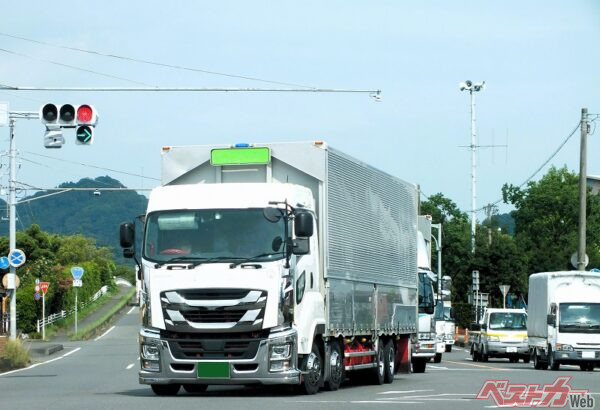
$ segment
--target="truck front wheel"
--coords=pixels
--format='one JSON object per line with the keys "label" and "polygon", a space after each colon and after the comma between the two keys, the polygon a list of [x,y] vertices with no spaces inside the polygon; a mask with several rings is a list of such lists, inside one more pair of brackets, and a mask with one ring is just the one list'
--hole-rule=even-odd
{"label": "truck front wheel", "polygon": [[445,348],[445,352],[447,352],[447,353],[452,351],[452,345],[446,345]]}
{"label": "truck front wheel", "polygon": [[331,343],[330,350],[330,376],[328,381],[326,382],[325,386],[327,390],[332,391],[338,390],[340,386],[344,379],[344,368],[343,357],[341,351],[340,343],[335,341]]}
{"label": "truck front wheel", "polygon": [[303,392],[308,395],[317,394],[322,383],[323,373],[322,359],[319,347],[316,343],[313,343],[311,353],[304,356],[301,367],[304,373],[301,387]]}
{"label": "truck front wheel", "polygon": [[559,370],[560,366],[560,364],[555,360],[553,351],[549,348],[548,353],[548,358],[547,362],[551,370],[555,371]]}
{"label": "truck front wheel", "polygon": [[180,384],[152,384],[151,387],[154,393],[159,396],[172,396],[176,395],[179,391],[181,386]]}
{"label": "truck front wheel", "polygon": [[435,364],[436,363],[440,363],[442,359],[442,353],[436,353],[433,360]]}

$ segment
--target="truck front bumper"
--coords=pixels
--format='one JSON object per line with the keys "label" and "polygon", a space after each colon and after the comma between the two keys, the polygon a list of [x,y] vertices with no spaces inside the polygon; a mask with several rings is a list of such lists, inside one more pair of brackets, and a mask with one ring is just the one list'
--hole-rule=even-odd
{"label": "truck front bumper", "polygon": [[521,357],[529,356],[529,348],[528,343],[518,343],[496,342],[487,342],[485,352],[488,356],[493,357],[506,357],[523,356]]}
{"label": "truck front bumper", "polygon": [[436,342],[432,340],[426,341],[420,341],[415,345],[413,346],[412,353],[412,358],[431,358],[435,356],[436,352]]}
{"label": "truck front bumper", "polygon": [[[267,339],[261,340],[256,355],[250,359],[194,360],[183,360],[174,357],[167,342],[161,339],[158,334],[142,329],[140,333],[140,354],[141,368],[139,372],[139,383],[145,384],[299,384],[301,373],[297,368],[297,332],[293,329],[272,334]],[[229,370],[229,377],[209,378],[198,376],[198,363],[227,363]],[[275,362],[281,362],[282,360],[271,359],[272,346],[290,344],[289,359],[286,364],[276,371],[270,371]],[[158,349],[158,360],[149,360],[145,356],[144,345],[150,345]]]}
{"label": "truck front bumper", "polygon": [[578,365],[588,363],[593,363],[596,365],[600,365],[600,350],[588,350],[584,351],[580,350],[570,351],[557,350],[552,353],[556,362],[562,364],[569,364]]}

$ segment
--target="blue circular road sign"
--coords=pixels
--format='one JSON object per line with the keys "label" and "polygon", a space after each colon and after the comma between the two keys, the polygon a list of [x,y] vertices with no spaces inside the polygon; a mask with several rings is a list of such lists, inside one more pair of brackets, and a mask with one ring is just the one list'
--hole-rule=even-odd
{"label": "blue circular road sign", "polygon": [[40,293],[36,292],[34,295],[34,297],[36,301],[40,299],[41,297]]}
{"label": "blue circular road sign", "polygon": [[71,269],[71,273],[73,277],[73,279],[77,280],[81,280],[82,277],[84,273],[84,268],[80,267],[72,267]]}
{"label": "blue circular road sign", "polygon": [[2,256],[4,257],[0,257],[0,269],[7,269],[10,265],[8,257]]}
{"label": "blue circular road sign", "polygon": [[16,268],[21,266],[26,262],[26,258],[25,254],[22,250],[18,249],[15,249],[11,250],[8,256],[9,261],[10,265]]}

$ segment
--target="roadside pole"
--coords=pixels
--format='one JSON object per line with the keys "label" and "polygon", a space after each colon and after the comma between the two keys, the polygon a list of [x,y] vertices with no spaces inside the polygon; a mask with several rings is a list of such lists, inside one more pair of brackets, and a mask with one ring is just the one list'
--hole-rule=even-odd
{"label": "roadside pole", "polygon": [[579,219],[578,238],[577,269],[580,271],[584,271],[587,265],[586,260],[586,212],[587,190],[587,175],[586,162],[587,154],[588,112],[587,108],[582,108],[581,113],[581,120],[580,129],[581,133],[580,148],[580,162],[579,185]]}
{"label": "roadside pole", "polygon": [[78,330],[78,288],[82,286],[82,277],[84,273],[84,268],[76,266],[71,268],[71,272],[73,279],[73,285],[75,292],[75,335],[77,338]]}
{"label": "roadside pole", "polygon": [[78,289],[79,288],[75,287],[75,337],[77,337],[78,331]]}
{"label": "roadside pole", "polygon": [[[16,188],[15,184],[16,176],[16,163],[15,159],[16,155],[15,136],[14,131],[15,121],[12,117],[9,121],[10,127],[10,137],[9,159],[10,163],[9,172],[9,250],[16,249],[16,207],[15,203],[16,193]],[[16,274],[16,268],[11,265],[9,274],[10,276],[9,283],[12,284],[12,291],[10,299],[10,338],[14,340],[16,337],[16,295],[17,291],[15,278]]]}
{"label": "roadside pole", "polygon": [[42,340],[45,340],[45,321],[46,323],[45,316],[45,291],[42,296]]}

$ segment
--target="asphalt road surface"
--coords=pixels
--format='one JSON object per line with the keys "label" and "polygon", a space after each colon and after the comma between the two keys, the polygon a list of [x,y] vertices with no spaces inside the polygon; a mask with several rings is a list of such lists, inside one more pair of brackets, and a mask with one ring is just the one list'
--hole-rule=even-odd
{"label": "asphalt road surface", "polygon": [[295,409],[347,408],[354,409],[396,408],[425,409],[477,409],[498,407],[492,399],[476,399],[476,394],[487,380],[508,380],[510,384],[552,384],[558,376],[570,376],[569,385],[575,389],[588,389],[596,403],[596,408],[600,408],[600,368],[593,372],[584,372],[573,366],[562,366],[559,371],[546,371],[534,370],[532,364],[510,363],[505,359],[491,359],[487,363],[472,362],[465,350],[456,348],[450,353],[445,353],[440,364],[429,363],[424,374],[397,374],[394,383],[377,386],[348,382],[337,392],[324,392],[311,396],[298,395],[288,389],[272,387],[210,386],[205,394],[187,394],[182,389],[176,397],[156,397],[148,386],[138,384],[137,372],[139,365],[137,350],[137,339],[138,320],[137,309],[133,309],[118,321],[115,326],[95,340],[67,343],[64,350],[26,369],[0,374],[0,409],[126,409],[130,410],[139,409],[269,409],[276,408]]}

